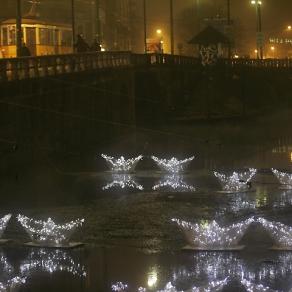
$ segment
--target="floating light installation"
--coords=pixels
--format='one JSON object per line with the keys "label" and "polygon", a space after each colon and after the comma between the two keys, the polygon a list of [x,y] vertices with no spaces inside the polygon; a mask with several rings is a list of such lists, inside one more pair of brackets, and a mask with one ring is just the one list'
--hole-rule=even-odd
{"label": "floating light installation", "polygon": [[292,248],[292,227],[283,224],[279,222],[275,222],[269,221],[263,218],[258,218],[257,221],[262,224],[265,229],[270,233],[277,244],[280,247]]}
{"label": "floating light installation", "polygon": [[272,289],[261,284],[256,284],[249,281],[245,279],[242,279],[241,282],[241,284],[245,287],[248,292],[277,292],[276,290],[272,290]]}
{"label": "floating light installation", "polygon": [[283,188],[288,189],[292,189],[292,174],[287,173],[278,171],[279,170],[273,169],[271,170],[278,179],[283,187]]}
{"label": "floating light installation", "polygon": [[6,228],[8,223],[11,218],[11,214],[8,214],[6,215],[0,219],[0,238],[1,238]]}
{"label": "floating light installation", "polygon": [[161,170],[164,171],[171,173],[179,173],[185,171],[185,169],[188,163],[190,163],[194,158],[194,156],[191,157],[183,160],[178,160],[178,159],[174,157],[169,160],[165,159],[160,159],[154,156],[151,156],[151,157],[156,163]]}
{"label": "floating light installation", "polygon": [[170,187],[172,190],[184,192],[183,191],[195,192],[196,190],[196,188],[192,186],[185,183],[182,176],[175,174],[171,174],[173,175],[168,175],[163,178],[163,180],[162,180],[152,188],[155,191],[164,188]]}
{"label": "floating light installation", "polygon": [[84,223],[84,219],[78,219],[74,221],[69,222],[62,225],[55,224],[55,222],[49,217],[47,221],[35,220],[30,218],[19,214],[17,217],[18,220],[24,228],[31,238],[33,242],[44,245],[54,245],[58,246],[65,245],[69,243],[69,238],[72,234],[76,228],[80,227]]}
{"label": "floating light installation", "polygon": [[226,249],[236,247],[238,243],[251,223],[254,222],[254,218],[250,218],[242,222],[226,227],[220,227],[216,221],[206,222],[195,224],[177,219],[172,219],[173,222],[176,222],[183,231],[190,245],[199,249]]}
{"label": "floating light installation", "polygon": [[137,164],[143,157],[144,156],[140,155],[139,156],[135,158],[125,159],[122,155],[120,158],[116,158],[102,154],[101,156],[105,159],[108,165],[113,172],[126,172],[124,173],[132,172],[134,171]]}
{"label": "floating light installation", "polygon": [[27,283],[26,282],[26,278],[17,276],[10,279],[5,283],[4,282],[0,282],[0,291],[3,292],[9,291],[13,291],[23,284]]}
{"label": "floating light installation", "polygon": [[232,172],[234,173],[230,176],[216,172],[214,172],[214,174],[219,180],[223,188],[223,191],[232,193],[233,192],[238,192],[247,191],[249,187],[249,185],[248,184],[256,173],[257,169],[250,168],[249,170],[241,173],[237,172]]}
{"label": "floating light installation", "polygon": [[102,186],[102,190],[109,190],[109,189],[117,187],[123,189],[129,188],[134,189],[142,190],[144,189],[142,185],[138,184],[134,179],[132,175],[126,174],[113,174],[112,176],[112,180],[113,179],[111,183],[109,183],[103,187]]}
{"label": "floating light installation", "polygon": [[121,291],[126,291],[128,289],[128,285],[123,283],[124,282],[118,282],[114,284],[113,283],[111,287],[112,291],[123,292]]}
{"label": "floating light installation", "polygon": [[32,250],[29,255],[27,259],[22,263],[20,267],[20,271],[22,275],[27,275],[31,273],[35,270],[37,271],[41,270],[46,272],[53,273],[59,271],[64,271],[80,277],[86,277],[85,267],[74,261],[70,254],[62,250],[51,250],[40,249],[36,250]]}

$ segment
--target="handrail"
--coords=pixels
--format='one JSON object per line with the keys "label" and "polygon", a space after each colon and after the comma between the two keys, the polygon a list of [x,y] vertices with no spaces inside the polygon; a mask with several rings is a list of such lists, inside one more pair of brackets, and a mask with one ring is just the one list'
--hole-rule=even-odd
{"label": "handrail", "polygon": [[[111,68],[166,65],[185,66],[200,66],[200,60],[197,58],[185,56],[162,54],[136,54],[126,51],[124,52],[106,52],[94,53],[94,52],[74,54],[54,55],[31,57],[12,58],[0,59],[0,83],[8,81],[28,79],[53,76],[69,73],[77,73],[102,69]],[[218,63],[224,66],[236,67],[273,68],[292,68],[292,59],[267,59],[263,60],[253,59],[219,59]]]}

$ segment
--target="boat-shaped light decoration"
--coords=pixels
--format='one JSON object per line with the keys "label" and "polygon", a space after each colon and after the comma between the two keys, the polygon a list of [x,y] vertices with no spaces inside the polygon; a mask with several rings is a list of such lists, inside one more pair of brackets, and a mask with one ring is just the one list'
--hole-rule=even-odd
{"label": "boat-shaped light decoration", "polygon": [[171,175],[167,175],[152,188],[154,191],[162,189],[166,189],[169,188],[175,191],[182,192],[195,192],[196,190],[196,188],[190,185],[186,184],[181,176],[177,174],[173,174]]}
{"label": "boat-shaped light decoration", "polygon": [[11,218],[11,214],[8,214],[6,215],[0,219],[0,238],[1,238],[3,234],[6,229],[8,223]]}
{"label": "boat-shaped light decoration", "polygon": [[11,291],[15,291],[22,285],[26,283],[26,278],[24,277],[17,276],[12,278],[8,280],[6,281],[8,282],[0,282],[0,291],[3,292]]}
{"label": "boat-shaped light decoration", "polygon": [[84,223],[84,219],[79,219],[63,224],[57,224],[49,217],[47,221],[37,220],[18,214],[17,218],[18,220],[24,228],[31,238],[33,242],[40,244],[47,245],[59,245],[68,244],[70,237],[76,228],[80,227]]}
{"label": "boat-shaped light decoration", "polygon": [[287,173],[278,171],[279,170],[273,169],[272,170],[272,171],[276,177],[277,177],[283,188],[288,189],[292,189],[292,174]]}
{"label": "boat-shaped light decoration", "polygon": [[172,221],[177,223],[178,225],[183,231],[187,240],[190,245],[199,249],[217,249],[231,248],[237,246],[250,224],[254,222],[254,218],[252,217],[242,222],[225,227],[221,227],[216,221],[206,222],[208,221],[197,224],[193,224],[189,222],[183,221],[179,219],[172,219]]}
{"label": "boat-shaped light decoration", "polygon": [[42,271],[50,273],[54,273],[60,271],[68,272],[76,276],[82,277],[86,277],[86,271],[84,266],[77,262],[65,251],[56,249],[52,250],[47,250],[42,248],[40,249],[31,251],[28,257],[20,266],[20,270],[21,274],[26,276],[30,275],[34,271]]}
{"label": "boat-shaped light decoration", "polygon": [[292,248],[292,227],[283,224],[279,222],[275,222],[269,221],[263,218],[258,218],[257,221],[262,224],[265,229],[270,233],[276,243],[279,247],[287,247]]}
{"label": "boat-shaped light decoration", "polygon": [[140,155],[139,156],[134,158],[126,159],[122,156],[120,158],[116,158],[102,154],[101,156],[105,159],[111,171],[119,173],[125,173],[132,172],[134,171],[137,164],[143,157],[144,156]]}
{"label": "boat-shaped light decoration", "polygon": [[278,290],[274,290],[268,287],[261,284],[256,284],[252,282],[242,278],[241,283],[245,288],[247,292],[279,292]]}
{"label": "boat-shaped light decoration", "polygon": [[126,291],[127,291],[128,287],[128,284],[126,284],[122,282],[116,282],[116,283],[111,285],[112,292],[113,291],[119,292]]}
{"label": "boat-shaped light decoration", "polygon": [[102,187],[102,190],[108,190],[114,188],[128,189],[132,189],[143,190],[144,189],[142,185],[138,184],[135,180],[132,175],[128,174],[113,174],[112,177],[112,182],[111,182],[106,185]]}
{"label": "boat-shaped light decoration", "polygon": [[174,157],[168,160],[169,159],[161,159],[154,156],[151,156],[151,157],[156,163],[161,170],[164,171],[171,173],[180,173],[184,171],[185,171],[186,166],[194,159],[194,156],[187,158],[183,160],[178,160],[178,159]]}
{"label": "boat-shaped light decoration", "polygon": [[248,184],[256,173],[258,171],[255,169],[251,168],[247,171],[241,173],[237,172],[233,172],[233,174],[229,176],[221,173],[215,172],[214,173],[214,174],[219,180],[223,188],[223,191],[228,192],[240,192],[248,190],[249,187]]}

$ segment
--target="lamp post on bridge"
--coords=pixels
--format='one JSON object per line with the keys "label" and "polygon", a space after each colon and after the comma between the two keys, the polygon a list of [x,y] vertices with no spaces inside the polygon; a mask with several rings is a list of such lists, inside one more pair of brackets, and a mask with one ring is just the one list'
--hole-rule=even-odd
{"label": "lamp post on bridge", "polygon": [[172,56],[174,53],[174,27],[173,6],[173,0],[170,0],[170,35],[171,51]]}
{"label": "lamp post on bridge", "polygon": [[257,45],[258,51],[259,53],[258,58],[263,59],[263,42],[262,25],[262,15],[261,11],[262,1],[260,0],[251,0],[251,4],[255,6],[256,7],[257,23]]}
{"label": "lamp post on bridge", "polygon": [[71,17],[72,33],[72,47],[74,53],[75,50],[75,0],[71,0]]}
{"label": "lamp post on bridge", "polygon": [[147,54],[147,13],[146,0],[143,0],[143,13],[144,35],[144,53]]}
{"label": "lamp post on bridge", "polygon": [[21,29],[22,23],[22,13],[21,4],[21,0],[16,0],[16,45],[17,51],[16,53],[17,57],[21,57],[22,37],[22,27]]}

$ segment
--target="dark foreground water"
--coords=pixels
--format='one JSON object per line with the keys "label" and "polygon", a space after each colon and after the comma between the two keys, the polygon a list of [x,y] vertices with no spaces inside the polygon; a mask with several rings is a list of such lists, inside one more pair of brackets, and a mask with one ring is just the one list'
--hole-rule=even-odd
{"label": "dark foreground water", "polygon": [[[224,226],[255,216],[292,226],[292,190],[281,190],[278,180],[270,171],[271,167],[290,172],[292,164],[292,133],[291,129],[292,115],[287,113],[248,121],[235,121],[176,127],[161,127],[161,133],[145,133],[145,129],[132,134],[119,143],[109,145],[107,149],[99,149],[91,153],[72,154],[65,158],[36,149],[30,165],[20,165],[21,157],[29,154],[20,148],[17,153],[6,155],[12,161],[3,177],[0,187],[2,201],[1,214],[13,213],[13,216],[3,237],[15,240],[11,243],[0,250],[0,291],[196,291],[290,291],[292,287],[292,252],[273,251],[269,249],[274,243],[271,237],[260,225],[255,223],[250,226],[241,242],[246,248],[239,252],[197,252],[180,250],[186,243],[182,233],[170,219],[179,218],[194,222],[214,219]],[[58,223],[85,217],[84,227],[77,231],[71,239],[86,242],[85,248],[67,251],[61,250],[25,248],[22,244],[30,239],[14,218],[19,213],[41,219],[53,217]],[[213,174],[214,170],[226,172],[239,171],[250,167],[258,169],[251,192],[232,194],[217,193],[222,187]],[[101,151],[118,155],[130,153],[131,143],[135,143],[135,153],[145,154],[144,160],[137,168],[137,172],[130,176],[117,176],[109,173],[102,159],[96,157]],[[193,154],[197,157],[190,165],[188,172],[179,177],[167,177],[156,168],[149,158],[151,154],[167,157],[176,156],[182,158]],[[168,180],[181,186],[177,189],[159,186]],[[14,278],[19,284],[9,290],[9,281]]]}

